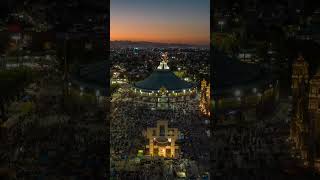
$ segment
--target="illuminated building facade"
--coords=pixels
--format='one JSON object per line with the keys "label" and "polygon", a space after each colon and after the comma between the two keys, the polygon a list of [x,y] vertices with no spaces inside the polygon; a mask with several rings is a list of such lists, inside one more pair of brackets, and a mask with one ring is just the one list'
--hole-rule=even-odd
{"label": "illuminated building facade", "polygon": [[148,151],[150,156],[154,156],[170,158],[174,158],[178,157],[178,154],[179,146],[176,145],[176,142],[179,136],[179,132],[177,128],[169,128],[168,125],[168,121],[159,120],[161,121],[157,121],[157,124],[155,128],[147,128],[147,138],[149,141],[149,145],[146,146],[147,150]]}
{"label": "illuminated building facade", "polygon": [[180,103],[183,103],[195,97],[196,93],[196,88],[193,84],[183,80],[176,76],[170,69],[168,65],[168,58],[167,53],[162,53],[162,60],[157,68],[150,76],[143,80],[135,83],[132,88],[132,91],[135,96],[135,101],[140,103],[147,104],[149,107],[159,109],[173,109],[178,108]]}
{"label": "illuminated building facade", "polygon": [[299,152],[304,160],[311,166],[316,166],[320,170],[320,105],[320,72],[319,68],[314,75],[310,76],[309,73],[309,65],[301,55],[295,61],[292,66],[292,117],[290,127],[290,138],[294,143],[295,147]]}
{"label": "illuminated building facade", "polygon": [[211,98],[210,91],[210,83],[208,83],[208,85],[206,80],[202,80],[201,83],[201,90],[200,105],[199,105],[201,113],[205,115],[210,116],[210,105],[211,101],[210,98],[211,100],[210,96]]}

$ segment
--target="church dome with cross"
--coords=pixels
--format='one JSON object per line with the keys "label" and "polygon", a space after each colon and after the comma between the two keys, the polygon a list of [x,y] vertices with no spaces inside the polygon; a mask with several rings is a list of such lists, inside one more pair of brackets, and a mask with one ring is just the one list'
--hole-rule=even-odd
{"label": "church dome with cross", "polygon": [[183,80],[176,76],[170,69],[168,65],[168,53],[161,53],[161,60],[160,64],[155,71],[151,74],[145,79],[137,82],[133,84],[132,88],[133,92],[137,95],[137,100],[141,102],[145,102],[149,104],[153,107],[158,107],[165,108],[175,107],[173,105],[181,102],[185,102],[186,100],[190,99],[190,95],[194,95],[196,92],[196,86],[192,83]]}
{"label": "church dome with cross", "polygon": [[157,92],[161,90],[166,90],[170,92],[180,92],[192,90],[191,89],[195,86],[191,83],[183,80],[176,76],[170,69],[168,65],[168,60],[167,53],[162,53],[162,60],[156,70],[149,76],[145,79],[141,81],[134,83],[134,87],[136,90],[149,93],[150,92]]}

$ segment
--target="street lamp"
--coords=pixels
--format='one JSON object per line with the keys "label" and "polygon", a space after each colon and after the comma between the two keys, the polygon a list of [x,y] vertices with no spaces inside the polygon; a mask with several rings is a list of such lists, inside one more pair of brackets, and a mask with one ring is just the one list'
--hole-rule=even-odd
{"label": "street lamp", "polygon": [[254,88],[252,89],[253,93],[257,93],[257,88]]}
{"label": "street lamp", "polygon": [[80,96],[84,96],[83,95],[84,88],[82,87],[80,87]]}
{"label": "street lamp", "polygon": [[100,101],[100,91],[98,90],[96,90],[96,97],[98,104]]}
{"label": "street lamp", "polygon": [[236,90],[234,93],[235,96],[238,97],[241,95],[241,91],[240,90]]}
{"label": "street lamp", "polygon": [[21,38],[19,34],[16,34],[11,37],[14,41],[15,39],[16,46],[18,43],[18,42]]}
{"label": "street lamp", "polygon": [[220,26],[220,32],[222,32],[223,26],[225,23],[225,22],[221,20],[221,21],[218,22],[218,23]]}

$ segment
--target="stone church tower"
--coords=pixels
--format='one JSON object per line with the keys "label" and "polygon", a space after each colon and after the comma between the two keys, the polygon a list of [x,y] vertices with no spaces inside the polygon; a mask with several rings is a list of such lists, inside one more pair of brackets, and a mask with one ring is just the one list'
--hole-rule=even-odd
{"label": "stone church tower", "polygon": [[294,142],[296,149],[300,151],[302,158],[309,162],[311,166],[315,165],[320,157],[320,93],[320,68],[315,75],[310,78],[309,75],[309,65],[304,59],[301,55],[295,61],[292,66],[292,118],[290,128],[290,139]]}
{"label": "stone church tower", "polygon": [[307,158],[307,135],[308,131],[307,126],[308,126],[307,117],[307,102],[308,100],[307,95],[309,83],[309,77],[308,64],[301,55],[299,56],[292,66],[292,104],[293,102],[292,109],[292,116],[290,134],[291,138],[295,144],[296,148],[300,150],[303,158]]}
{"label": "stone church tower", "polygon": [[312,78],[310,81],[309,98],[308,108],[309,116],[309,121],[310,129],[309,127],[310,135],[309,133],[310,139],[309,138],[311,159],[312,162],[318,159],[319,166],[320,164],[320,69],[318,69],[316,73]]}

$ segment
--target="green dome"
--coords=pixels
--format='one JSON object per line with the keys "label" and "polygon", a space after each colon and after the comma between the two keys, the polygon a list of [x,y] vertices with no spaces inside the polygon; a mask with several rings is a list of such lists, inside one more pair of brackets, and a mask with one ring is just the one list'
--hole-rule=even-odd
{"label": "green dome", "polygon": [[153,72],[150,76],[143,80],[135,83],[134,86],[135,88],[140,89],[146,91],[157,91],[161,89],[159,88],[164,88],[169,91],[174,91],[178,92],[189,89],[193,88],[194,86],[193,84],[183,80],[176,76],[173,72],[168,69],[157,69],[157,70]]}

